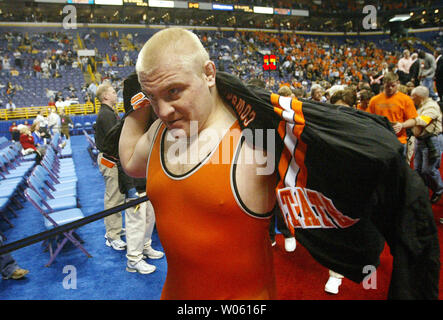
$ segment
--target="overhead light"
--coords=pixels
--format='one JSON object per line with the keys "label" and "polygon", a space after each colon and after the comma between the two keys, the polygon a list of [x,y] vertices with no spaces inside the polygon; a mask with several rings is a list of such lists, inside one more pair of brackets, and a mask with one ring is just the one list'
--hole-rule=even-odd
{"label": "overhead light", "polygon": [[434,13],[437,14],[439,11],[439,9],[435,9]]}
{"label": "overhead light", "polygon": [[411,16],[406,14],[401,14],[403,15],[396,15],[389,20],[389,22],[392,22],[405,21],[409,19],[410,19]]}
{"label": "overhead light", "polygon": [[426,14],[426,10],[423,10],[422,13],[424,16]]}
{"label": "overhead light", "polygon": [[410,12],[410,16],[413,16],[414,14],[414,12]]}

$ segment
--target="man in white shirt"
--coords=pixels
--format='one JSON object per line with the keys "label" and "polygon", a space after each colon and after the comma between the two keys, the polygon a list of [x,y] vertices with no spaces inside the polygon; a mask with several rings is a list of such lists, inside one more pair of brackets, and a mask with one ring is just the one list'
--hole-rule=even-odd
{"label": "man in white shirt", "polygon": [[34,121],[35,122],[39,122],[41,129],[42,127],[46,127],[48,126],[48,122],[45,116],[44,117],[44,113],[42,109],[36,117]]}
{"label": "man in white shirt", "polygon": [[60,129],[60,123],[61,125],[60,117],[56,111],[51,108],[50,110],[49,108],[48,123],[48,127],[50,131],[51,134],[58,133]]}
{"label": "man in white shirt", "polygon": [[16,110],[16,106],[12,101],[10,98],[8,102],[6,105],[6,109],[11,111],[15,111]]}

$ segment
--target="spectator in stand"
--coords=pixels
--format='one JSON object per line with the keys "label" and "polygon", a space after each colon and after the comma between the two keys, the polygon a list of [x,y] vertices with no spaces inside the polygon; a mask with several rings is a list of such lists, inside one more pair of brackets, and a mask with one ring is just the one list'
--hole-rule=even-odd
{"label": "spectator in stand", "polygon": [[13,111],[17,110],[16,109],[16,106],[11,99],[9,99],[7,104],[6,105],[6,110]]}
{"label": "spectator in stand", "polygon": [[37,157],[36,158],[37,163],[41,163],[40,162],[45,153],[45,149],[40,147],[38,149],[35,144],[33,136],[30,128],[26,126],[22,126],[20,129],[20,143],[22,146],[22,153],[23,155],[27,155],[32,153],[36,153]]}
{"label": "spectator in stand", "polygon": [[124,62],[124,66],[131,66],[131,60],[128,53],[127,54],[126,52],[123,60]]}
{"label": "spectator in stand", "polygon": [[41,137],[45,140],[45,144],[47,143],[50,138],[50,136],[48,128],[48,121],[46,117],[44,116],[44,112],[42,109],[37,116],[34,121],[34,123],[39,123],[39,129]]}
{"label": "spectator in stand", "polygon": [[59,99],[60,98],[64,99],[63,98],[63,93],[60,91],[58,91],[55,93],[54,100],[55,101],[57,102]]}
{"label": "spectator in stand", "polygon": [[410,97],[398,91],[399,82],[398,79],[398,75],[391,73],[387,73],[384,77],[383,81],[384,85],[384,91],[372,98],[369,103],[368,112],[387,117],[391,123],[399,141],[404,145],[404,152],[406,156],[407,137],[406,130],[413,127],[416,123],[415,119],[418,115],[414,103]]}
{"label": "spectator in stand", "polygon": [[373,97],[373,94],[371,90],[364,89],[359,92],[358,91],[357,97],[358,101],[357,108],[358,110],[367,111],[367,107],[368,109],[370,99]]}
{"label": "spectator in stand", "polygon": [[59,96],[56,101],[55,104],[56,109],[59,110],[63,109],[65,105],[64,102],[63,98]]}
{"label": "spectator in stand", "polygon": [[407,93],[410,97],[411,95],[411,93],[414,87],[415,87],[413,83],[414,82],[409,81],[406,85],[407,89]]}
{"label": "spectator in stand", "polygon": [[20,139],[20,134],[16,121],[13,121],[10,127],[9,126],[9,131],[11,134],[11,139],[14,141],[18,142]]}
{"label": "spectator in stand", "polygon": [[52,135],[59,132],[60,128],[60,117],[58,113],[56,107],[55,109],[49,108],[48,123],[48,128],[51,135]]}
{"label": "spectator in stand", "polygon": [[294,97],[293,93],[292,92],[292,91],[289,86],[283,85],[285,86],[280,87],[280,88],[277,93],[282,96],[289,97]]}
{"label": "spectator in stand", "polygon": [[338,90],[333,93],[330,99],[330,103],[336,105],[340,105],[349,107],[354,108],[356,107],[357,96],[356,92],[353,88],[347,87],[346,87],[342,90]]}
{"label": "spectator in stand", "polygon": [[46,93],[46,97],[49,99],[51,99],[51,98],[55,100],[55,96],[57,92],[53,90],[51,90],[47,88],[45,89]]}
{"label": "spectator in stand", "polygon": [[421,59],[423,63],[423,67],[420,71],[420,75],[419,76],[421,81],[421,85],[427,87],[429,91],[429,95],[433,100],[437,100],[437,95],[434,91],[434,82],[433,82],[435,74],[436,68],[436,64],[435,59],[433,55],[422,50],[419,54],[420,61]]}
{"label": "spectator in stand", "polygon": [[47,59],[45,59],[41,62],[40,67],[42,71],[42,73],[46,73],[49,74],[49,65]]}
{"label": "spectator in stand", "polygon": [[397,73],[399,76],[399,80],[401,84],[405,85],[410,79],[409,74],[409,70],[413,62],[413,61],[410,55],[410,51],[408,50],[404,50],[403,53],[403,57],[399,60],[397,65],[398,69]]}
{"label": "spectator in stand", "polygon": [[46,142],[40,131],[40,123],[38,122],[34,122],[31,126],[31,133],[34,140],[34,144],[36,147],[40,147],[43,148],[46,146]]}
{"label": "spectator in stand", "polygon": [[371,89],[375,94],[378,94],[380,91],[382,81],[383,77],[384,76],[382,71],[381,71],[377,73],[374,71],[372,71],[369,73],[369,77]]}
{"label": "spectator in stand", "polygon": [[323,95],[323,88],[319,85],[313,85],[311,88],[311,100],[318,102],[325,102],[326,100]]}
{"label": "spectator in stand", "polygon": [[41,78],[42,74],[42,70],[40,64],[38,60],[34,60],[33,71],[33,76],[39,79]]}
{"label": "spectator in stand", "polygon": [[118,62],[118,58],[115,52],[111,57],[111,61],[113,66],[117,66]]}
{"label": "spectator in stand", "polygon": [[412,90],[411,96],[417,109],[418,116],[416,119],[416,125],[411,129],[416,139],[416,145],[414,163],[414,167],[425,183],[433,192],[430,200],[432,204],[438,203],[443,195],[443,183],[439,169],[441,162],[441,150],[438,138],[442,131],[442,115],[439,104],[430,98],[428,89],[424,86],[418,86]]}
{"label": "spectator in stand", "polygon": [[57,106],[55,104],[54,98],[52,97],[49,99],[48,106],[53,107]]}
{"label": "spectator in stand", "polygon": [[8,97],[13,98],[15,94],[17,89],[16,88],[11,82],[8,82],[6,88],[6,94]]}
{"label": "spectator in stand", "polygon": [[4,57],[3,55],[2,63],[2,67],[4,70],[9,71],[10,69],[10,61],[8,56],[6,54]]}
{"label": "spectator in stand", "polygon": [[419,86],[420,82],[419,77],[421,66],[420,60],[418,58],[418,54],[416,53],[414,53],[411,55],[412,63],[409,70],[409,74],[410,80],[413,84],[414,88],[415,87]]}
{"label": "spectator in stand", "polygon": [[73,124],[73,123],[69,115],[65,113],[65,109],[61,109],[60,113],[61,129],[61,134],[67,138],[65,139],[70,139],[70,128],[72,128]]}

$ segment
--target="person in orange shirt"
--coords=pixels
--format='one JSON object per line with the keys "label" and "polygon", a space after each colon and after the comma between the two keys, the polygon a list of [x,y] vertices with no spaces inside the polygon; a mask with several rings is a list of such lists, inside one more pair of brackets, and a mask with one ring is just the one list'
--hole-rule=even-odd
{"label": "person in orange shirt", "polygon": [[382,92],[375,96],[369,101],[368,112],[386,117],[390,121],[399,141],[404,145],[404,151],[406,154],[407,136],[406,129],[414,127],[416,123],[415,119],[418,115],[412,99],[407,95],[398,91],[399,81],[398,75],[391,72],[385,74],[383,80],[384,88]]}

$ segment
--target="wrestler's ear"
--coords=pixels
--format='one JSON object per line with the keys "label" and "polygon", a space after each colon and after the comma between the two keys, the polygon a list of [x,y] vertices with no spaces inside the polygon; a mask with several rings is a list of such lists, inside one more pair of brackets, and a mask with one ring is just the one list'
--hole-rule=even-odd
{"label": "wrestler's ear", "polygon": [[209,87],[211,87],[215,86],[216,82],[215,83],[216,75],[216,69],[215,65],[213,61],[208,60],[204,65],[204,75]]}

